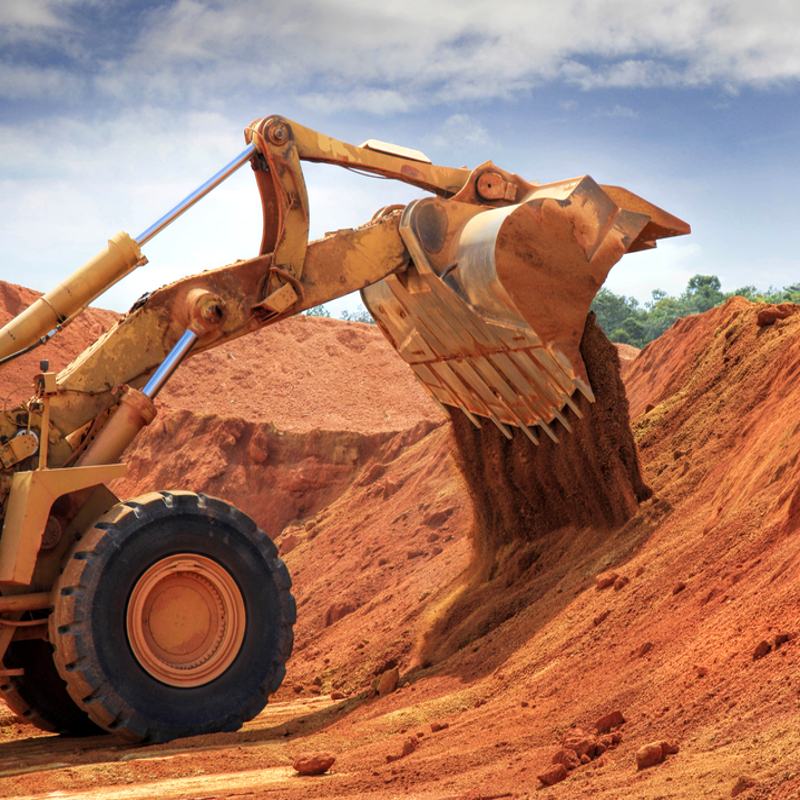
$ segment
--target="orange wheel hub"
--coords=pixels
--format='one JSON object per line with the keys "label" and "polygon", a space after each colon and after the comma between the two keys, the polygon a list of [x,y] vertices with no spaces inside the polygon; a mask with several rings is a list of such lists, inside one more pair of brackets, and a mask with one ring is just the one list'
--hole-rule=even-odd
{"label": "orange wheel hub", "polygon": [[127,616],[128,637],[133,653],[143,668],[155,678],[165,684],[187,688],[207,684],[222,674],[236,659],[244,638],[246,619],[244,602],[238,586],[228,571],[215,561],[195,554],[176,554],[161,560],[149,568],[135,584],[128,603]]}

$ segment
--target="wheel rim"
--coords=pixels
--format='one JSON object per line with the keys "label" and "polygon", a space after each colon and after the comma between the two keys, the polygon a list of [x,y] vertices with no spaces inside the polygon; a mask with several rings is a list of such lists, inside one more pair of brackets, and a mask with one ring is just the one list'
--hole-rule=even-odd
{"label": "wheel rim", "polygon": [[127,617],[128,638],[132,651],[143,668],[156,679],[168,685],[187,688],[206,684],[218,677],[235,661],[244,638],[246,623],[246,613],[241,591],[232,576],[216,561],[194,554],[177,554],[161,560],[149,568],[136,582],[128,602]]}

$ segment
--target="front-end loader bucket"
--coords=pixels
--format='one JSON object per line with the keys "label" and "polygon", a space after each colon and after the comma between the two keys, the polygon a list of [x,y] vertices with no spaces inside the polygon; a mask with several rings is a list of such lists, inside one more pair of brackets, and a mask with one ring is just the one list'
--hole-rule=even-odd
{"label": "front-end loader bucket", "polygon": [[406,207],[399,229],[412,259],[409,268],[362,290],[362,298],[378,325],[435,400],[462,409],[477,426],[479,416],[489,418],[510,438],[510,426],[517,426],[538,444],[537,427],[558,441],[551,423],[557,419],[569,430],[569,423],[563,412],[566,406],[581,414],[571,397],[577,389],[591,401],[595,400],[579,348],[589,306],[613,265],[627,252],[652,247],[656,238],[690,232],[688,225],[622,189],[598,186],[590,177],[540,186],[530,184],[522,202],[491,208],[455,199],[425,198]]}

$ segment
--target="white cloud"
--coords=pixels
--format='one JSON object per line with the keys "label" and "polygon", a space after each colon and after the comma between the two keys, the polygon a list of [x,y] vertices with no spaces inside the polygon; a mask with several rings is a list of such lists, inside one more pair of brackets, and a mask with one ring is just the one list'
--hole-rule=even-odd
{"label": "white cloud", "polygon": [[49,97],[62,99],[67,95],[75,94],[80,91],[83,85],[82,81],[70,74],[57,69],[49,68],[37,68],[30,66],[17,66],[0,64],[0,96],[12,100]]}
{"label": "white cloud", "polygon": [[455,141],[459,141],[474,145],[486,142],[490,140],[489,134],[481,124],[466,114],[453,114],[445,121],[438,132],[433,138],[433,143],[438,147],[445,148],[451,146]]}
{"label": "white cloud", "polygon": [[[634,98],[584,96],[577,104],[573,90],[561,106],[567,124],[533,101],[507,110],[525,120],[517,127],[495,115],[489,101],[529,96],[531,88],[554,83],[592,92],[611,89],[713,85],[733,95],[744,87],[782,85],[800,78],[800,7],[774,1],[727,0],[653,4],[645,9],[638,0],[500,0],[489,7],[481,0],[406,0],[403,4],[356,0],[294,0],[286,4],[257,0],[177,0],[141,7],[132,0],[98,4],[95,0],[0,0],[0,95],[9,111],[0,127],[0,240],[10,279],[45,289],[94,253],[120,227],[136,235],[242,149],[242,127],[255,115],[277,111],[296,116],[299,122],[357,142],[372,136],[426,150],[437,161],[474,166],[506,145],[504,166],[532,179],[562,166],[594,172],[607,149],[609,179],[641,172],[673,185],[667,156],[638,143],[611,146],[599,135],[594,151],[586,138],[566,136],[572,129],[603,130],[604,117],[647,117]],[[182,275],[254,254],[260,235],[260,207],[247,168],[146,248],[152,264],[129,278],[107,303],[125,309],[140,292]],[[380,205],[410,200],[405,186],[356,178],[351,186],[342,172],[316,173],[311,169],[312,235],[365,222]],[[678,293],[692,274],[711,270],[725,279],[721,265],[702,266],[715,252],[670,241],[655,253],[630,256],[612,272],[625,278],[613,291],[648,294],[656,286]],[[24,123],[12,125],[17,101],[46,101],[46,120],[29,111]],[[662,202],[680,215],[687,201],[677,193]],[[112,8],[125,8],[127,25],[114,29]],[[515,150],[514,137],[541,137]],[[338,127],[321,118],[339,114]],[[343,111],[357,117],[349,129]],[[395,118],[415,114],[406,126]],[[772,234],[775,241],[790,225]]]}
{"label": "white cloud", "polygon": [[[345,108],[386,114],[399,113],[434,103],[513,97],[547,81],[566,81],[587,89],[665,86],[726,85],[734,87],[796,81],[800,76],[800,6],[774,0],[650,4],[644,9],[638,0],[561,0],[501,0],[490,9],[476,0],[407,0],[403,4],[353,0],[295,0],[291,3],[265,3],[261,0],[176,0],[138,13],[135,39],[119,38],[118,55],[97,57],[87,75],[100,93],[127,101],[200,106],[214,98],[246,93],[296,93],[305,104],[327,114]],[[77,62],[92,57],[93,30],[81,27],[79,11],[96,0],[8,0],[0,6],[0,42],[24,35],[49,38],[49,43]],[[22,84],[49,90],[55,79],[30,53],[25,63],[43,69],[39,81],[25,73]],[[3,80],[0,95],[15,98],[23,90]]]}
{"label": "white cloud", "polygon": [[630,108],[618,104],[610,109],[599,110],[596,112],[598,116],[611,117],[631,118],[635,118],[638,116],[637,112]]}
{"label": "white cloud", "polygon": [[302,94],[298,97],[299,103],[304,107],[319,113],[328,115],[343,110],[366,112],[378,115],[386,115],[404,113],[419,107],[417,100],[412,96],[404,92],[386,89],[359,89],[354,91],[344,92],[316,93]]}
{"label": "white cloud", "polygon": [[0,6],[0,29],[14,30],[21,36],[39,29],[56,29],[64,27],[64,21],[54,12],[58,8],[67,5],[63,0],[5,0]]}

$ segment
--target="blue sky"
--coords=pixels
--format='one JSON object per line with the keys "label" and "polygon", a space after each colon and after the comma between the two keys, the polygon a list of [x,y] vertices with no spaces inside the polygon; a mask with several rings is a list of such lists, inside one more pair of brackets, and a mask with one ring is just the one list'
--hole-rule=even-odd
{"label": "blue sky", "polygon": [[[453,0],[393,3],[353,0],[115,2],[111,0],[0,0],[0,253],[3,279],[45,291],[91,256],[120,228],[135,236],[244,148],[242,129],[253,119],[275,113],[354,144],[372,137],[422,150],[437,164],[474,167],[490,158],[500,167],[541,183],[590,173],[599,183],[620,184],[691,223],[694,234],[627,257],[613,269],[607,287],[645,302],[656,288],[679,294],[694,273],[718,275],[726,292],[748,284],[784,286],[800,280],[797,250],[800,42],[800,5],[782,0],[642,3],[637,0]],[[144,248],[150,262],[104,296],[97,304],[123,311],[143,292],[190,273],[254,255],[260,240],[260,206],[252,177],[246,168]],[[310,191],[312,236],[366,222],[378,207],[420,196],[410,188],[311,164],[305,172]]]}

